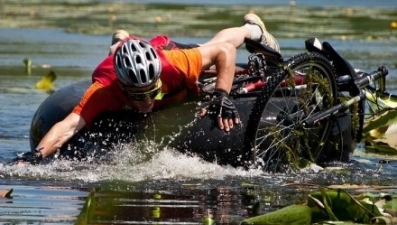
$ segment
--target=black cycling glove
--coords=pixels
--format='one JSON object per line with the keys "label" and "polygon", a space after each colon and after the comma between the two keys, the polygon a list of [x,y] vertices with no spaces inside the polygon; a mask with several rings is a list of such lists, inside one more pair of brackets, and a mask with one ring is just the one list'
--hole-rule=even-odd
{"label": "black cycling glove", "polygon": [[208,102],[203,104],[202,107],[206,107],[208,111],[207,114],[218,117],[222,117],[224,119],[232,119],[235,121],[236,119],[240,120],[238,113],[232,101],[231,101],[227,92],[221,89],[214,89],[213,93],[212,93]]}

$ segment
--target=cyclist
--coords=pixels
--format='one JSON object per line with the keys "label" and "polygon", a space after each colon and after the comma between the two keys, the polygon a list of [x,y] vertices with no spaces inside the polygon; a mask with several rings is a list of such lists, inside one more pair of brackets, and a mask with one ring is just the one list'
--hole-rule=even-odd
{"label": "cyclist", "polygon": [[55,124],[41,140],[34,152],[36,158],[41,159],[50,156],[76,133],[85,126],[89,128],[97,116],[106,111],[126,109],[134,109],[146,114],[153,110],[171,103],[184,101],[187,95],[193,95],[198,92],[196,84],[201,71],[215,65],[218,73],[214,92],[209,104],[197,113],[202,116],[212,113],[216,116],[218,127],[228,132],[234,125],[240,123],[238,114],[228,95],[232,85],[235,70],[236,48],[243,44],[245,38],[257,40],[279,52],[279,45],[273,36],[267,31],[263,22],[256,14],[250,13],[244,16],[244,25],[240,27],[233,27],[222,30],[209,41],[194,48],[165,50],[140,38],[131,36],[124,30],[117,30],[112,38],[112,44],[110,48],[109,56],[102,61],[93,72],[92,79],[93,83],[86,91],[80,102],[66,118]]}

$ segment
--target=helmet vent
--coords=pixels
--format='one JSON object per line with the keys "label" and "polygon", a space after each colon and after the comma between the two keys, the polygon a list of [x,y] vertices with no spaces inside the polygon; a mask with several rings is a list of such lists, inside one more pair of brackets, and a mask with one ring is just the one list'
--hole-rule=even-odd
{"label": "helmet vent", "polygon": [[152,54],[154,57],[154,59],[157,59],[157,54],[152,47],[150,50]]}
{"label": "helmet vent", "polygon": [[124,60],[123,60],[125,65],[129,67],[131,66],[131,64],[130,60],[127,60],[129,59],[125,57]]}
{"label": "helmet vent", "polygon": [[142,59],[141,56],[137,55],[136,56],[135,61],[137,64],[141,64],[142,63]]}
{"label": "helmet vent", "polygon": [[124,55],[126,52],[128,52],[128,50],[126,46],[122,46],[121,51]]}
{"label": "helmet vent", "polygon": [[137,79],[137,77],[132,69],[129,69],[128,71],[128,75],[131,79],[134,84],[137,83],[139,83]]}
{"label": "helmet vent", "polygon": [[148,60],[152,60],[151,54],[149,52],[146,52],[145,56],[146,54],[146,59]]}
{"label": "helmet vent", "polygon": [[130,46],[132,51],[134,52],[138,50],[137,49],[134,43],[131,42]]}
{"label": "helmet vent", "polygon": [[150,63],[148,70],[149,68],[149,73],[150,79],[153,79],[155,74],[154,70],[154,66],[151,64]]}
{"label": "helmet vent", "polygon": [[140,72],[141,82],[143,83],[147,83],[148,81],[144,70],[142,69],[138,72]]}
{"label": "helmet vent", "polygon": [[120,58],[121,57],[117,55],[115,58],[116,64],[118,69],[119,68],[122,66],[121,60],[122,61]]}

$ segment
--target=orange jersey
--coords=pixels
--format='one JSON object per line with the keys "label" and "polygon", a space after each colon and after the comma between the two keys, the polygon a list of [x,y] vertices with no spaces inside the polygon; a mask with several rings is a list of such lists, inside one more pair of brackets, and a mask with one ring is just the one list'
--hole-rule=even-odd
{"label": "orange jersey", "polygon": [[[135,109],[131,102],[119,87],[113,64],[113,55],[106,58],[103,62],[99,64],[93,74],[93,83],[86,91],[78,105],[72,111],[81,116],[89,127],[97,116],[106,111],[113,111],[127,109]],[[170,104],[184,101],[189,91],[195,93],[194,88],[197,88],[197,81],[202,70],[202,60],[200,52],[196,47],[192,49],[182,49],[163,51],[157,51],[162,54],[169,66],[165,68],[162,60],[162,71],[160,75],[163,84],[162,89],[162,93],[166,95],[163,99],[155,101],[154,109]],[[176,68],[179,72],[179,75],[172,73]]]}

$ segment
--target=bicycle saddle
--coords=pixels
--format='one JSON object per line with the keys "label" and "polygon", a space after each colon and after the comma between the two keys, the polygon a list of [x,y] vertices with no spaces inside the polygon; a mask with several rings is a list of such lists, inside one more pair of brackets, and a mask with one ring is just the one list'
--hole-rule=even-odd
{"label": "bicycle saddle", "polygon": [[247,38],[244,39],[244,40],[246,47],[247,50],[251,53],[261,53],[265,56],[266,60],[273,61],[271,62],[279,63],[283,62],[283,58],[281,54],[273,49],[257,41]]}

